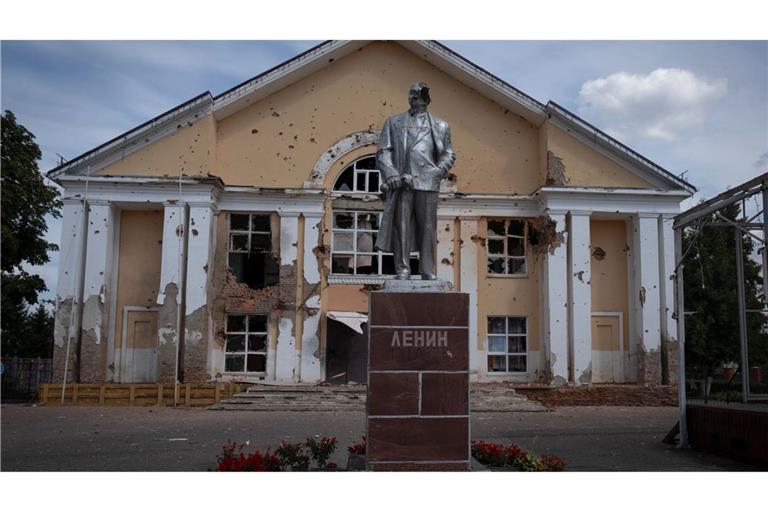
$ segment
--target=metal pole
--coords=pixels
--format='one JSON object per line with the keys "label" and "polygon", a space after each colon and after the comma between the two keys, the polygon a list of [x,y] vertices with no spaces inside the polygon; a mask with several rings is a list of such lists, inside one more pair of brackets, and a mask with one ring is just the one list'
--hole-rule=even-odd
{"label": "metal pole", "polygon": [[747,351],[747,337],[746,314],[744,283],[743,254],[743,242],[741,233],[739,229],[735,229],[736,260],[737,280],[738,305],[739,311],[739,332],[742,372],[741,378],[742,382],[742,402],[747,402],[749,391],[749,373]]}
{"label": "metal pole", "polygon": [[675,230],[675,241],[676,269],[674,275],[675,281],[676,303],[676,316],[678,347],[678,392],[679,414],[679,426],[680,438],[678,447],[683,448],[688,446],[686,397],[685,350],[685,330],[684,297],[684,268],[682,256],[682,227]]}
{"label": "metal pole", "polygon": [[763,239],[762,262],[763,286],[763,303],[768,305],[768,213],[766,209],[768,206],[768,187],[765,181],[763,181],[762,188],[762,193]]}

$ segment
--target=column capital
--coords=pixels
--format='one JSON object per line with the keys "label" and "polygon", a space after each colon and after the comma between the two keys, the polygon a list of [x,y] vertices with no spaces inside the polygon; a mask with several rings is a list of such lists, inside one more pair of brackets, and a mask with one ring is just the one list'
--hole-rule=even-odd
{"label": "column capital", "polygon": [[590,217],[592,213],[591,211],[581,210],[570,210],[569,213],[573,216],[582,217],[582,216],[586,217]]}
{"label": "column capital", "polygon": [[638,212],[637,216],[641,219],[658,219],[660,216],[660,214],[656,213]]}

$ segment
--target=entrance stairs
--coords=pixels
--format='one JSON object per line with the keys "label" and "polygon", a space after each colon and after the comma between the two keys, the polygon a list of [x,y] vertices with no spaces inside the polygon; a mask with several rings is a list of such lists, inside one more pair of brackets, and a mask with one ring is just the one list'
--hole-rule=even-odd
{"label": "entrance stairs", "polygon": [[[366,394],[366,387],[362,385],[322,385],[318,386],[286,385],[252,385],[244,392],[235,394],[232,398],[224,400],[208,408],[215,410],[287,411],[324,412],[328,411],[341,412],[347,411],[358,412],[365,412]],[[502,388],[472,388],[470,394],[471,412],[530,412],[547,411],[546,407],[535,401],[530,400],[521,394],[516,394],[514,389],[506,387]]]}

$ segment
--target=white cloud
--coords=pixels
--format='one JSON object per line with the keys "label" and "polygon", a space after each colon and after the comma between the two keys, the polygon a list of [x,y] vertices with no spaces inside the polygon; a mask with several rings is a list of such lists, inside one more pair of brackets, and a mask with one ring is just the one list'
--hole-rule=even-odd
{"label": "white cloud", "polygon": [[699,124],[706,118],[707,108],[727,93],[727,83],[725,79],[711,80],[704,79],[685,69],[659,68],[647,74],[614,73],[606,77],[587,81],[583,83],[579,92],[578,104],[581,113],[619,138],[630,140],[640,137],[673,141],[686,130]]}

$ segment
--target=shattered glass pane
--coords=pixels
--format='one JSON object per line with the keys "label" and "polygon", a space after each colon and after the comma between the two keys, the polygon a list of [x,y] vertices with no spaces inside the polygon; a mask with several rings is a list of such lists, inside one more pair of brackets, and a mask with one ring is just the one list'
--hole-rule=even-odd
{"label": "shattered glass pane", "polygon": [[248,354],[247,363],[248,361],[248,365],[247,372],[265,372],[266,357],[263,355],[252,354]]}
{"label": "shattered glass pane", "polygon": [[226,352],[241,352],[245,351],[245,335],[239,334],[235,335],[226,335]]}
{"label": "shattered glass pane", "polygon": [[488,258],[488,273],[493,274],[504,274],[505,268],[504,262],[505,262],[504,258]]}
{"label": "shattered glass pane", "polygon": [[349,274],[353,273],[353,255],[333,255],[332,260],[332,273]]}
{"label": "shattered glass pane", "polygon": [[226,318],[226,332],[245,332],[246,330],[245,315],[228,315]]}
{"label": "shattered glass pane", "polygon": [[488,355],[488,372],[506,372],[506,356],[498,356]]}
{"label": "shattered glass pane", "polygon": [[267,316],[259,315],[249,315],[248,318],[248,332],[253,333],[262,333],[267,332]]}
{"label": "shattered glass pane", "polygon": [[508,334],[526,334],[526,319],[523,317],[508,317]]}
{"label": "shattered glass pane", "polygon": [[334,190],[341,191],[351,191],[353,188],[353,182],[354,172],[353,165],[349,165],[351,166],[346,167],[339,176],[334,185]]}
{"label": "shattered glass pane", "polygon": [[357,255],[357,274],[372,275],[379,273],[379,255]]}
{"label": "shattered glass pane", "polygon": [[506,332],[505,317],[488,317],[488,333],[499,334],[505,334]]}
{"label": "shattered glass pane", "polygon": [[353,213],[349,212],[342,212],[340,213],[334,213],[334,220],[333,227],[343,229],[354,229],[354,220]]}
{"label": "shattered glass pane", "polygon": [[271,232],[271,224],[269,215],[252,215],[252,231]]}
{"label": "shattered glass pane", "polygon": [[518,354],[522,353],[526,353],[526,342],[525,337],[517,336],[519,337],[514,337],[510,336],[508,339],[508,352]]}
{"label": "shattered glass pane", "polygon": [[488,352],[499,352],[503,353],[506,352],[506,338],[503,336],[488,336]]}
{"label": "shattered glass pane", "polygon": [[508,261],[508,273],[514,275],[518,274],[522,274],[522,275],[526,274],[526,262],[525,258],[510,258]]}
{"label": "shattered glass pane", "polygon": [[249,231],[249,214],[230,214],[230,230]]}
{"label": "shattered glass pane", "polygon": [[509,223],[508,234],[516,236],[524,236],[525,221],[511,220]]}
{"label": "shattered glass pane", "polygon": [[271,234],[263,234],[253,233],[251,236],[251,252],[269,252],[271,249]]}
{"label": "shattered glass pane", "polygon": [[248,234],[230,234],[230,251],[237,252],[248,252]]}
{"label": "shattered glass pane", "polygon": [[357,226],[358,230],[378,230],[378,226],[379,218],[377,213],[369,212],[363,212],[357,214]]}
{"label": "shattered glass pane", "polygon": [[370,156],[357,161],[356,164],[357,169],[375,169],[376,160],[374,156]]}
{"label": "shattered glass pane", "polygon": [[488,253],[495,255],[504,255],[504,239],[488,239],[487,241]]}
{"label": "shattered glass pane", "polygon": [[366,190],[366,174],[368,173],[361,172],[363,173],[360,172],[356,173],[356,186],[355,191],[360,192],[365,192]]}
{"label": "shattered glass pane", "polygon": [[394,262],[394,256],[390,254],[386,254],[382,256],[382,275],[394,275],[395,271]]}
{"label": "shattered glass pane", "polygon": [[507,241],[507,252],[509,256],[525,256],[525,246],[523,238],[518,238],[510,237]]}
{"label": "shattered glass pane", "polygon": [[488,220],[487,234],[490,236],[501,236],[505,235],[505,230],[504,221],[496,220]]}
{"label": "shattered glass pane", "polygon": [[526,356],[509,356],[509,370],[507,371],[514,372],[526,372]]}
{"label": "shattered glass pane", "polygon": [[248,335],[248,352],[265,352],[267,339],[266,335]]}
{"label": "shattered glass pane", "polygon": [[335,232],[333,235],[333,250],[336,251],[350,251],[350,252],[354,250],[354,233],[350,232]]}
{"label": "shattered glass pane", "polygon": [[225,372],[240,372],[244,371],[244,365],[245,359],[244,355],[240,354],[240,355],[227,354],[225,360]]}
{"label": "shattered glass pane", "polygon": [[368,192],[373,193],[380,193],[379,175],[378,171],[377,172],[369,173]]}

